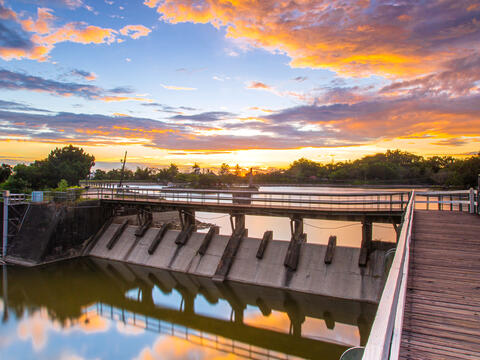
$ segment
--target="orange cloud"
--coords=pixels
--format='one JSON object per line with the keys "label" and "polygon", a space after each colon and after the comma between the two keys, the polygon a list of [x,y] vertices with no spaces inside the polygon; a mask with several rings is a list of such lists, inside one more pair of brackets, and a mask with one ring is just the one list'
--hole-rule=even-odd
{"label": "orange cloud", "polygon": [[218,28],[225,27],[227,38],[245,40],[252,46],[285,53],[291,58],[291,67],[328,68],[343,74],[357,76],[376,74],[395,77],[406,77],[428,73],[439,69],[444,61],[455,57],[462,52],[471,50],[478,41],[480,24],[475,0],[456,1],[450,0],[420,4],[403,4],[362,1],[279,1],[273,0],[245,1],[206,0],[202,1],[180,0],[147,0],[144,4],[157,10],[163,20],[172,23],[188,22],[199,23],[209,23]]}
{"label": "orange cloud", "polygon": [[[9,34],[16,37],[16,41],[12,41],[9,45],[0,46],[0,57],[6,60],[26,58],[39,61],[46,61],[50,52],[56,44],[63,42],[70,42],[82,44],[111,44],[117,41],[121,41],[118,35],[128,36],[134,39],[150,34],[151,30],[142,25],[128,25],[118,30],[91,25],[81,22],[70,22],[58,27],[54,24],[57,19],[53,14],[53,10],[46,8],[38,8],[36,20],[31,17],[24,19],[11,9],[5,7],[0,1],[0,18],[9,22],[5,24]],[[19,25],[25,32],[29,33],[29,38],[23,38],[14,28]]]}
{"label": "orange cloud", "polygon": [[153,100],[141,97],[121,96],[103,96],[101,97],[97,97],[96,99],[107,102],[111,102],[128,101],[135,101],[150,102]]}
{"label": "orange cloud", "polygon": [[272,88],[272,87],[262,82],[258,82],[258,81],[256,82],[250,82],[247,86],[247,88],[252,89],[258,89],[271,90]]}
{"label": "orange cloud", "polygon": [[129,36],[133,39],[138,39],[138,38],[143,36],[147,36],[151,31],[150,29],[142,25],[128,25],[119,30],[120,33],[125,36]]}

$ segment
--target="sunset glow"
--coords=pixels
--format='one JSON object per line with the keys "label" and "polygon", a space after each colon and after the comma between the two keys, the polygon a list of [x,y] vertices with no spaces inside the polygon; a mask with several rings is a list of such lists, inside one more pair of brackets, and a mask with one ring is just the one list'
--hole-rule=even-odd
{"label": "sunset glow", "polygon": [[133,1],[52,0],[32,1],[0,0],[0,162],[26,162],[45,157],[52,148],[70,144],[81,146],[96,157],[97,166],[118,166],[120,158],[127,149],[130,163],[165,166],[172,162],[182,165],[220,166],[223,162],[244,167],[284,167],[302,156],[322,163],[347,160],[396,148],[425,156],[441,155],[468,156],[480,151],[480,2],[476,0],[413,1],[346,1],[342,0],[290,1],[159,0]]}

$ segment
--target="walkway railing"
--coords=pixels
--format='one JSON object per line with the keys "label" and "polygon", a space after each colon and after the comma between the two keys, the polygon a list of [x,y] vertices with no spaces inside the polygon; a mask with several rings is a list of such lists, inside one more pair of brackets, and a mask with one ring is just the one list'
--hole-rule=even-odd
{"label": "walkway railing", "polygon": [[471,190],[448,191],[439,191],[417,192],[416,193],[415,209],[430,210],[457,211],[473,213],[480,213],[479,200],[479,195],[478,190],[470,189]]}
{"label": "walkway railing", "polygon": [[394,259],[387,278],[374,321],[364,353],[363,360],[373,360],[398,359],[403,321],[404,308],[407,284],[409,259],[409,250],[415,204],[415,192],[412,191],[404,217],[404,221],[398,241]]}
{"label": "walkway railing", "polygon": [[169,202],[191,204],[222,205],[246,205],[267,207],[349,210],[398,211],[403,211],[408,202],[408,192],[363,192],[321,193],[288,192],[227,190],[178,189],[156,189],[137,187],[123,187],[121,188],[99,188],[89,189],[84,195],[85,197],[109,200],[123,200],[149,202]]}

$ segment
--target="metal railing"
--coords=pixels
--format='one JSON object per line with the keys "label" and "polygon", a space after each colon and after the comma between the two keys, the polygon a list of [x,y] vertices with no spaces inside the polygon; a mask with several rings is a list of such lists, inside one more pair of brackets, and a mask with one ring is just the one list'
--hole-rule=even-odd
{"label": "metal railing", "polygon": [[385,284],[372,328],[365,349],[362,360],[373,360],[398,359],[403,323],[404,308],[406,295],[409,261],[409,252],[415,205],[415,192],[412,192],[404,216],[404,221],[398,241],[394,259]]}
{"label": "metal railing", "polygon": [[474,213],[480,213],[479,200],[479,191],[472,188],[470,190],[448,191],[438,191],[416,192],[415,208],[425,210],[456,211]]}
{"label": "metal railing", "polygon": [[257,359],[290,360],[297,359],[297,357],[263,348],[203,331],[176,324],[115,307],[102,303],[98,303],[87,308],[82,311],[86,314],[93,312],[98,315],[116,321],[122,321],[124,324],[137,327],[149,331],[186,340],[192,344],[236,355],[242,358]]}
{"label": "metal railing", "polygon": [[247,205],[263,207],[298,208],[344,210],[403,211],[407,205],[408,197],[408,192],[363,192],[321,193],[288,192],[227,190],[179,189],[157,189],[137,187],[105,188],[90,188],[84,193],[83,197],[110,200],[123,200],[149,202],[159,202],[216,205]]}

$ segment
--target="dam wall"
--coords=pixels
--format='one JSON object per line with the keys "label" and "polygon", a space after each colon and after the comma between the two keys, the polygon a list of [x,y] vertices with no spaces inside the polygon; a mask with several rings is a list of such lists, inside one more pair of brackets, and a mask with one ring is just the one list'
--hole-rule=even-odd
{"label": "dam wall", "polygon": [[78,255],[85,242],[97,232],[112,214],[97,201],[85,201],[73,205],[46,203],[24,205],[25,211],[21,212],[21,218],[15,234],[9,238],[7,250],[7,261],[11,263],[18,263],[24,265],[36,265],[44,262]]}
{"label": "dam wall", "polygon": [[[298,266],[294,271],[284,265],[289,245],[287,241],[270,240],[260,260],[256,255],[262,239],[244,236],[233,255],[233,260],[224,280],[296,291],[344,299],[378,303],[385,280],[385,250],[378,249],[371,252],[366,266],[359,267],[360,248],[344,247],[336,247],[330,265],[324,262],[327,246],[307,243],[301,244],[298,256]],[[180,230],[167,230],[152,255],[148,250],[160,231],[159,228],[150,227],[142,237],[135,236],[138,227],[132,225],[119,229],[123,225],[113,223],[104,232],[92,246],[87,254],[94,257],[206,277],[214,280],[220,264],[223,261],[231,236],[214,234],[203,256],[199,250],[207,233],[193,232],[183,246],[176,243]],[[118,234],[118,239],[111,241]]]}

